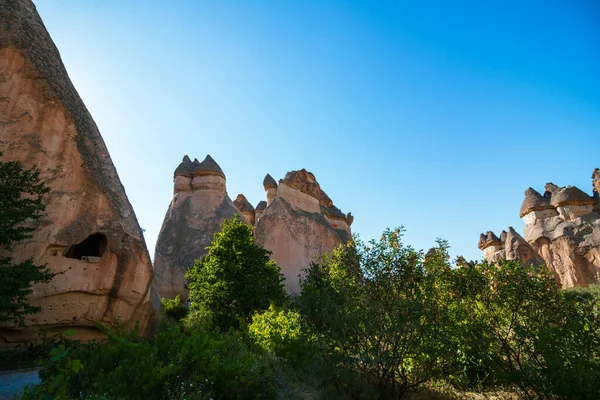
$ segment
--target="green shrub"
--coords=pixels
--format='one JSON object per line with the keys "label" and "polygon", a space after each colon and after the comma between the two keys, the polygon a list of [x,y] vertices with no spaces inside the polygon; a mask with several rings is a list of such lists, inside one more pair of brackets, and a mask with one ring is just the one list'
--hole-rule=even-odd
{"label": "green shrub", "polygon": [[268,310],[262,313],[256,313],[253,317],[252,323],[248,327],[250,337],[262,348],[278,356],[290,361],[297,361],[307,356],[311,351],[311,345],[309,337],[301,325],[300,314],[294,311],[276,308],[271,306]]}
{"label": "green shrub", "polygon": [[339,386],[354,391],[353,386],[358,385],[359,395],[366,398],[397,398],[409,391],[417,390],[437,372],[441,349],[440,342],[443,331],[439,324],[442,311],[432,294],[434,289],[433,281],[429,279],[423,254],[401,243],[401,230],[386,230],[379,241],[372,241],[367,245],[358,240],[336,250],[333,255],[316,264],[312,264],[301,281],[302,291],[299,300],[302,314],[322,345],[325,356],[336,369],[334,373],[339,379]]}
{"label": "green shrub", "polygon": [[216,233],[205,257],[197,261],[186,274],[192,310],[200,312],[194,314],[225,330],[239,327],[250,321],[252,315],[257,311],[267,309],[271,303],[282,303],[285,297],[285,292],[279,267],[269,257],[269,252],[255,244],[252,228],[241,221],[238,216],[233,219],[224,221],[221,232]]}
{"label": "green shrub", "polygon": [[248,346],[241,335],[235,332],[222,333],[201,331],[183,332],[176,325],[150,340],[140,338],[134,333],[109,333],[107,342],[82,344],[75,342],[60,346],[40,371],[42,382],[38,389],[28,395],[30,399],[43,399],[47,394],[58,395],[65,393],[72,398],[83,398],[91,396],[104,396],[109,398],[136,399],[151,399],[200,397],[207,396],[225,399],[273,399],[276,395],[275,379],[267,361]]}
{"label": "green shrub", "polygon": [[540,398],[555,396],[567,398],[600,399],[600,390],[593,382],[600,380],[600,309],[595,289],[560,291],[554,278],[545,266],[522,265],[514,261],[504,261],[494,265],[483,263],[471,266],[465,266],[451,272],[449,279],[455,289],[448,304],[457,309],[455,324],[453,329],[455,358],[451,351],[445,361],[445,378],[461,387],[474,389],[501,384],[519,386],[528,396],[532,394]]}
{"label": "green shrub", "polygon": [[188,310],[186,306],[181,303],[180,295],[178,294],[175,298],[171,299],[165,298],[161,298],[161,303],[167,317],[173,319],[174,321],[178,321],[182,319],[188,314]]}

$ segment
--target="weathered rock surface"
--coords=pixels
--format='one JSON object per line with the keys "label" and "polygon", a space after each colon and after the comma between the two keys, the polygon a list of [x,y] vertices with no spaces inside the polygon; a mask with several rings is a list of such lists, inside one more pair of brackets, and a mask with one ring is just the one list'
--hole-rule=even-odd
{"label": "weathered rock surface", "polygon": [[239,194],[233,202],[236,207],[240,213],[244,216],[244,221],[249,225],[254,226],[255,222],[255,209],[243,194]]}
{"label": "weathered rock surface", "polygon": [[255,239],[257,243],[272,252],[272,257],[281,268],[286,280],[288,293],[299,293],[298,274],[312,262],[351,238],[352,215],[342,213],[320,187],[313,174],[305,170],[289,172],[278,184],[268,173],[263,182],[267,200],[259,202],[255,209],[243,194],[239,194],[233,203],[227,195],[224,173],[209,155],[202,163],[192,162],[186,155],[175,171],[174,181],[175,193],[159,235],[154,261],[155,285],[160,296],[173,298],[179,293],[183,299],[187,298],[184,275],[193,262],[206,254],[206,247],[210,245],[214,234],[219,231],[223,221],[238,215],[249,225],[255,226]]}
{"label": "weathered rock surface", "polygon": [[23,329],[8,325],[0,326],[0,346],[35,338],[40,327],[51,330],[74,329],[84,339],[101,335],[94,325],[97,321],[109,326],[119,320],[124,323],[139,321],[143,330],[148,327],[153,315],[151,289],[153,273],[149,255],[138,223],[98,129],[70,80],[59,55],[32,2],[28,0],[0,0],[0,151],[4,152],[3,160],[19,160],[28,168],[36,165],[41,171],[41,177],[51,190],[47,200],[47,214],[32,238],[18,245],[11,255],[16,262],[32,257],[37,264],[46,263],[52,271],[61,273],[49,283],[36,285],[30,300],[32,304],[42,306],[42,312],[27,318],[27,327]]}
{"label": "weathered rock surface", "polygon": [[159,234],[156,246],[154,261],[155,287],[160,297],[174,298],[179,293],[184,300],[188,297],[185,287],[185,273],[193,265],[194,261],[204,256],[216,232],[220,231],[222,222],[237,215],[244,218],[227,194],[225,174],[209,154],[202,163],[191,161],[186,155],[174,174],[174,193]]}
{"label": "weathered rock surface", "polygon": [[[351,237],[350,226],[354,217],[342,213],[320,187],[313,174],[303,169],[299,171],[291,171],[277,184],[275,196],[271,191],[274,185],[265,185],[268,204],[257,219],[255,234],[257,243],[272,252],[272,257],[281,268],[286,279],[285,283],[288,293],[298,293],[300,290],[298,277],[309,264],[325,253],[330,252],[341,244],[347,242]],[[269,181],[270,175],[266,175],[265,182]]]}
{"label": "weathered rock surface", "polygon": [[596,169],[592,175],[594,196],[591,197],[580,189],[571,186],[559,187],[551,183],[546,184],[544,196],[530,187],[525,193],[525,199],[521,207],[520,216],[525,221],[524,238],[518,239],[510,230],[504,239],[495,238],[492,232],[481,236],[479,246],[488,262],[496,262],[499,258],[519,260],[523,262],[541,262],[549,267],[563,287],[586,286],[600,281],[600,197],[598,193],[600,186],[600,170]]}

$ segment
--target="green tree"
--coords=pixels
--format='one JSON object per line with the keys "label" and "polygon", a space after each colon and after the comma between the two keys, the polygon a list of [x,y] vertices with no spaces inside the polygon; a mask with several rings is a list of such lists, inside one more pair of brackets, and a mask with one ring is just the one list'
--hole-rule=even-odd
{"label": "green tree", "polygon": [[321,338],[326,355],[334,365],[341,366],[340,377],[349,372],[351,377],[344,385],[359,383],[360,396],[368,398],[397,398],[409,391],[415,390],[434,375],[439,366],[439,353],[442,349],[440,338],[445,334],[440,324],[444,310],[436,300],[434,280],[430,278],[428,271],[436,260],[440,262],[446,259],[443,247],[433,249],[426,258],[423,253],[403,244],[401,240],[402,229],[385,230],[380,240],[371,242],[367,245],[357,239],[339,248],[321,262],[312,264],[301,281],[302,290],[299,301],[302,314],[316,336]]}
{"label": "green tree", "polygon": [[31,237],[36,228],[34,223],[43,217],[45,208],[44,196],[50,191],[39,178],[39,172],[38,168],[24,169],[21,163],[14,161],[6,162],[0,161],[0,249],[3,253],[0,257],[0,322],[16,322],[24,326],[24,315],[40,312],[40,308],[28,304],[27,299],[28,295],[32,293],[32,285],[41,282],[48,282],[55,275],[46,269],[45,265],[35,265],[31,259],[18,263],[13,263],[12,257],[8,256],[13,248],[14,244]]}
{"label": "green tree", "polygon": [[278,266],[269,257],[270,252],[255,244],[252,228],[241,221],[238,216],[232,219],[224,221],[221,232],[216,233],[205,257],[196,261],[193,267],[186,273],[192,310],[203,319],[207,319],[220,328],[239,327],[241,322],[249,322],[254,312],[267,309],[271,303],[281,303],[285,297],[285,290],[282,283],[283,277]]}

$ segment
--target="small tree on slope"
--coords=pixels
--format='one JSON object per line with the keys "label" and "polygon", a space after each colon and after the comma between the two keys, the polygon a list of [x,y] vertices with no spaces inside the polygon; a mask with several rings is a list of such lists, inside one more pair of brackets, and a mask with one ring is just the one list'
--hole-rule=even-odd
{"label": "small tree on slope", "polygon": [[15,243],[31,237],[33,231],[32,222],[38,221],[44,214],[45,206],[43,197],[50,191],[39,179],[39,171],[35,168],[28,170],[24,169],[21,163],[14,161],[6,162],[0,161],[0,292],[0,322],[16,322],[23,327],[25,315],[39,312],[41,308],[30,305],[27,301],[27,296],[32,293],[32,285],[41,282],[48,282],[55,275],[46,269],[45,265],[34,265],[32,258],[20,263],[13,263],[11,257],[6,255],[11,252]]}

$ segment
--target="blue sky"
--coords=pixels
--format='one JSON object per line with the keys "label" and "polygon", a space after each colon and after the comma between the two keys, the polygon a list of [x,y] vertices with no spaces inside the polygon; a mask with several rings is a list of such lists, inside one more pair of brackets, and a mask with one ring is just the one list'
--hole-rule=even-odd
{"label": "blue sky", "polygon": [[159,230],[172,195],[172,174],[184,154],[201,159],[209,152],[225,171],[230,198],[243,192],[254,205],[265,197],[261,182],[266,172],[279,179],[289,170],[305,168],[313,173],[337,206],[356,217],[352,229],[366,239],[377,237],[387,227],[406,226],[406,243],[427,250],[438,236],[450,241],[453,254],[479,260],[478,234],[488,230],[500,231],[510,225],[522,232],[523,224],[518,215],[524,191],[530,186],[540,191],[548,180],[560,185],[576,185],[591,194],[591,172],[600,165],[600,5],[594,1],[381,1],[210,1],[40,0],[35,3],[61,54],[72,81],[98,124],[145,235],[151,256]]}

